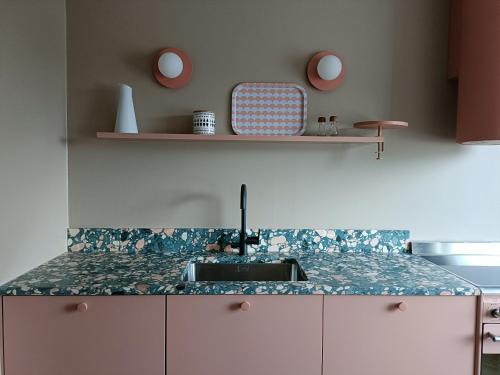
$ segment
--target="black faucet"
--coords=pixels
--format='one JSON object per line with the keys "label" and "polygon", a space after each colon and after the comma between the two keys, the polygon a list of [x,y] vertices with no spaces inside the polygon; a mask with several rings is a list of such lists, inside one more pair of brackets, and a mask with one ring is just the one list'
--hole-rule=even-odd
{"label": "black faucet", "polygon": [[247,196],[247,192],[246,185],[242,183],[241,188],[240,198],[241,220],[241,225],[239,242],[230,245],[234,248],[239,248],[239,255],[242,256],[248,255],[247,246],[253,244],[259,244],[260,230],[257,236],[247,236],[246,229],[246,218]]}

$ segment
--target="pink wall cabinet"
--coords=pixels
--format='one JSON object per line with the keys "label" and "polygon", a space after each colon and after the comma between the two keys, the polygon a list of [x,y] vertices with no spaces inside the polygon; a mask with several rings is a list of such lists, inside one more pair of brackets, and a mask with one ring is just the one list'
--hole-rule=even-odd
{"label": "pink wall cabinet", "polygon": [[274,375],[280,374],[293,375],[321,375],[322,327],[322,296],[241,296],[167,296],[167,374],[174,375]]}
{"label": "pink wall cabinet", "polygon": [[498,105],[500,98],[500,0],[482,0],[478,1],[464,0],[451,0],[448,76],[458,80],[457,142],[475,144],[475,143],[500,144],[500,110]]}
{"label": "pink wall cabinet", "polygon": [[324,305],[324,375],[441,375],[445,374],[462,375],[472,375],[474,371],[476,315],[476,297],[396,297],[344,296],[325,296]]}
{"label": "pink wall cabinet", "polygon": [[165,297],[157,296],[77,297],[4,297],[4,346],[5,375],[159,375],[164,374]]}

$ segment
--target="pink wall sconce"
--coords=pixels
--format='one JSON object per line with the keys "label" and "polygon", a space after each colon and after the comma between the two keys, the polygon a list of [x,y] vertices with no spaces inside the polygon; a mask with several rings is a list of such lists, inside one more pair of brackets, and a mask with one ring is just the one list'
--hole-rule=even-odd
{"label": "pink wall sconce", "polygon": [[163,86],[170,88],[180,88],[186,86],[190,79],[192,74],[192,63],[188,55],[183,51],[177,48],[165,48],[158,51],[155,57],[153,65],[153,74],[156,80]]}
{"label": "pink wall sconce", "polygon": [[345,68],[343,63],[339,56],[334,51],[322,51],[315,54],[309,61],[307,67],[307,75],[310,83],[317,89],[323,91],[330,91],[336,89],[341,84],[345,74]]}

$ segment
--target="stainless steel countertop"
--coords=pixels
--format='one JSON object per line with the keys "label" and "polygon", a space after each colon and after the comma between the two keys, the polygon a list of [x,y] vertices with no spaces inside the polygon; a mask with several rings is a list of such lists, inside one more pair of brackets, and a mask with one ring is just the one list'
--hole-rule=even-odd
{"label": "stainless steel countertop", "polygon": [[418,255],[434,263],[479,287],[484,294],[500,294],[500,243],[495,242],[467,243],[462,242],[458,243],[448,242],[411,242],[411,250],[414,255]]}

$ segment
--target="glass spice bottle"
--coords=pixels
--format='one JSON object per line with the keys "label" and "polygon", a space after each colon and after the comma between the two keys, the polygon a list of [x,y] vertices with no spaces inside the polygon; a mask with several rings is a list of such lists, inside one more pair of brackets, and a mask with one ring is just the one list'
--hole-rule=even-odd
{"label": "glass spice bottle", "polygon": [[333,115],[329,117],[328,130],[326,135],[331,136],[337,136],[338,134],[337,120],[337,116]]}
{"label": "glass spice bottle", "polygon": [[319,116],[317,122],[317,135],[321,136],[326,134],[326,117],[322,116]]}

